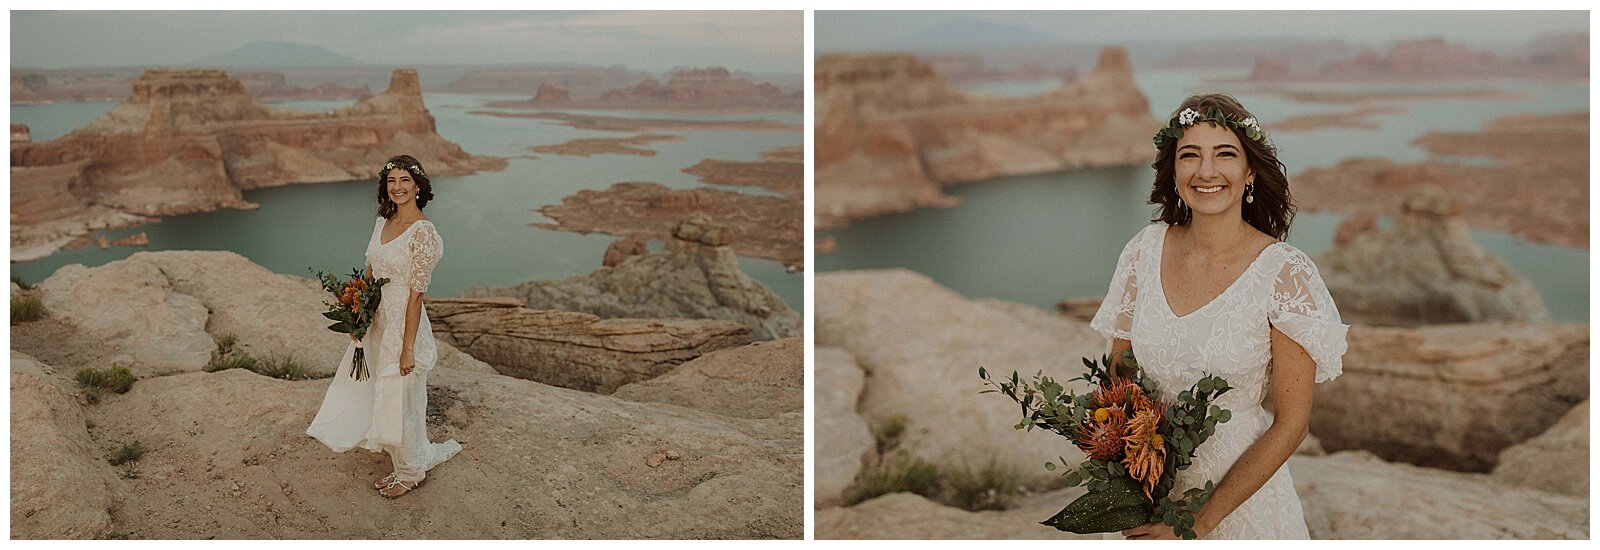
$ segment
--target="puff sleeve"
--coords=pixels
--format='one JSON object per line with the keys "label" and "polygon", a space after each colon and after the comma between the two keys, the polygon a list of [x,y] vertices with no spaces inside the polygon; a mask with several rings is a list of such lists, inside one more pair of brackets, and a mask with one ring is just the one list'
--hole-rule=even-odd
{"label": "puff sleeve", "polygon": [[431,280],[431,272],[442,255],[442,240],[438,235],[432,223],[424,221],[419,221],[420,226],[411,234],[408,243],[410,262],[410,267],[407,285],[416,292],[426,292]]}
{"label": "puff sleeve", "polygon": [[1118,258],[1108,290],[1102,303],[1090,323],[1090,327],[1110,340],[1118,338],[1132,340],[1131,332],[1138,281],[1135,271],[1141,261],[1143,237],[1149,233],[1148,228],[1133,237],[1125,246]]}
{"label": "puff sleeve", "polygon": [[1347,349],[1347,333],[1350,325],[1343,324],[1336,306],[1314,264],[1309,257],[1297,249],[1290,248],[1285,261],[1274,281],[1268,318],[1270,323],[1305,349],[1315,363],[1315,382],[1320,383],[1335,379],[1342,371],[1342,357]]}

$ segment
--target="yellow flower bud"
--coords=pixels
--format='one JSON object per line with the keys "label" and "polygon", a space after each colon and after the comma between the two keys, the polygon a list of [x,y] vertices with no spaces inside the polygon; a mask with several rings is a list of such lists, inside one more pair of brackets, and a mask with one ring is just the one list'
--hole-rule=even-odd
{"label": "yellow flower bud", "polygon": [[1109,409],[1105,408],[1098,408],[1094,413],[1094,418],[1096,422],[1103,423],[1109,419],[1110,413]]}
{"label": "yellow flower bud", "polygon": [[1152,444],[1158,446],[1164,444],[1164,438],[1159,434],[1153,434],[1151,440]]}

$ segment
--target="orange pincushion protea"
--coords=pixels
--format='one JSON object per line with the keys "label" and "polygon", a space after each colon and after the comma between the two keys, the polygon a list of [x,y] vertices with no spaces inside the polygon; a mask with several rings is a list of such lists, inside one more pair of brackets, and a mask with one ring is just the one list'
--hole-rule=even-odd
{"label": "orange pincushion protea", "polygon": [[1138,385],[1128,378],[1118,377],[1112,377],[1109,384],[1098,387],[1092,392],[1092,397],[1096,405],[1102,407],[1113,407],[1118,408],[1127,403],[1133,394],[1142,393]]}
{"label": "orange pincushion protea", "polygon": [[[1080,440],[1079,448],[1089,457],[1100,460],[1116,460],[1125,445],[1123,439],[1127,432],[1127,417],[1121,408],[1103,408],[1095,411],[1095,420],[1079,428],[1087,435]],[[1099,421],[1102,416],[1105,421]]]}
{"label": "orange pincushion protea", "polygon": [[1163,472],[1166,455],[1166,450],[1162,436],[1156,431],[1162,416],[1154,407],[1138,409],[1132,419],[1127,422],[1128,434],[1122,439],[1125,443],[1125,455],[1122,462],[1133,479],[1142,482],[1147,497],[1153,498],[1152,492]]}

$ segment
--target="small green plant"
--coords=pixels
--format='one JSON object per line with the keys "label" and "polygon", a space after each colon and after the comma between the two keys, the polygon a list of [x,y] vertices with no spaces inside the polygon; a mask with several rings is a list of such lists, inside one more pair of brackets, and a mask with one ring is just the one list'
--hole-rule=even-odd
{"label": "small green plant", "polygon": [[203,369],[206,372],[216,372],[224,370],[239,368],[255,371],[257,367],[257,360],[246,352],[241,350],[237,350],[225,355],[214,355]]}
{"label": "small green plant", "polygon": [[908,421],[906,416],[897,414],[890,417],[877,425],[873,431],[879,454],[885,455],[899,446],[901,436],[904,434]]}
{"label": "small green plant", "polygon": [[111,465],[118,465],[139,460],[146,451],[137,441],[130,444],[125,444],[107,460]]}
{"label": "small green plant", "polygon": [[266,359],[257,363],[257,367],[253,370],[259,374],[273,378],[294,381],[328,377],[332,374],[320,376],[311,373],[308,367],[297,360],[291,355],[271,355]]}
{"label": "small green plant", "polygon": [[10,281],[16,284],[23,290],[34,290],[34,286],[28,283],[18,274],[11,274]]}
{"label": "small green plant", "polygon": [[936,497],[939,487],[939,471],[935,466],[909,454],[897,452],[862,470],[846,497],[846,505],[853,505],[881,495],[897,492],[909,492],[929,497]]}
{"label": "small green plant", "polygon": [[217,342],[218,346],[217,355],[226,355],[232,352],[237,341],[236,335],[232,333],[227,333],[220,336]]}
{"label": "small green plant", "polygon": [[994,510],[1003,510],[1009,508],[1013,500],[1021,491],[1023,482],[1023,475],[1019,468],[992,458],[983,467],[974,469],[970,464],[964,462],[959,469],[945,469],[944,481],[947,491],[943,498],[947,503],[971,511]]}
{"label": "small green plant", "polygon": [[130,390],[137,379],[126,366],[114,365],[107,369],[85,368],[76,371],[74,379],[84,388],[90,392],[91,402],[98,402],[98,393],[108,390],[117,393],[125,393]]}
{"label": "small green plant", "polygon": [[45,309],[41,300],[37,296],[17,294],[11,296],[11,323],[15,324],[36,321],[44,317]]}

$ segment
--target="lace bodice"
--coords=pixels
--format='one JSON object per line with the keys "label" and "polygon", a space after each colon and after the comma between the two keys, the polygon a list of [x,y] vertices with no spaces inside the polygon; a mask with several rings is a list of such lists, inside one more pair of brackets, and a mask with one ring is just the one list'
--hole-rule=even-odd
{"label": "lace bodice", "polygon": [[419,292],[425,292],[431,280],[432,270],[442,256],[443,242],[431,221],[425,219],[414,222],[391,241],[386,243],[382,242],[382,230],[385,220],[379,216],[366,251],[367,260],[372,265],[375,277],[389,277],[392,283],[406,286]]}
{"label": "lace bodice", "polygon": [[[1310,257],[1291,245],[1279,241],[1266,248],[1228,288],[1210,302],[1181,317],[1172,312],[1161,283],[1160,265],[1167,225],[1156,222],[1133,236],[1120,255],[1105,299],[1090,325],[1109,339],[1128,339],[1143,370],[1158,384],[1161,398],[1169,401],[1208,373],[1224,377],[1233,389],[1213,403],[1233,412],[1233,420],[1219,425],[1214,436],[1202,445],[1191,468],[1180,474],[1176,493],[1209,480],[1220,482],[1229,467],[1270,425],[1270,415],[1260,406],[1270,383],[1271,352],[1270,329],[1275,327],[1304,348],[1315,362],[1315,382],[1325,382],[1340,375],[1348,330]],[[1285,528],[1297,534],[1306,528],[1285,467],[1273,479],[1220,525],[1213,538],[1280,538]],[[1261,512],[1261,508],[1292,508],[1292,519],[1285,512]]]}

